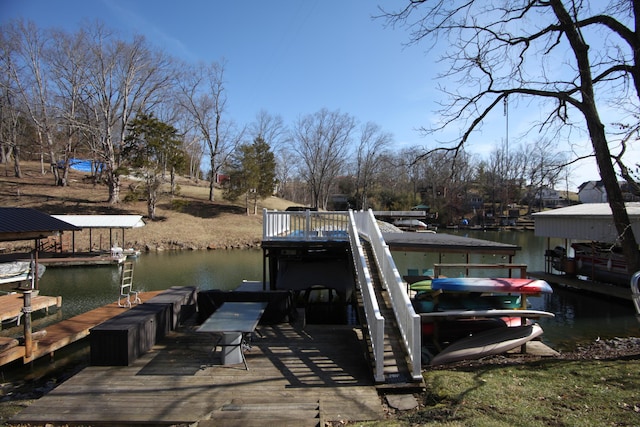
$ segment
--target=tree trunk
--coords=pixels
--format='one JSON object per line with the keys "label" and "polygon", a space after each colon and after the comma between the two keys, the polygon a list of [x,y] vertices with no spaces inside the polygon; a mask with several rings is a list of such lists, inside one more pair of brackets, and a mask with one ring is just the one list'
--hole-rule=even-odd
{"label": "tree trunk", "polygon": [[608,145],[604,133],[604,126],[600,124],[600,126],[589,126],[592,141],[601,178],[605,188],[614,223],[618,234],[618,238],[627,262],[629,272],[633,273],[640,270],[640,253],[638,249],[638,244],[630,224],[630,220],[626,209],[624,200],[620,186],[618,183],[614,168],[611,159]]}
{"label": "tree trunk", "polygon": [[209,190],[209,201],[214,201],[214,184],[216,179],[216,175],[215,164],[213,158],[212,158],[210,162],[211,172],[210,171]]}
{"label": "tree trunk", "polygon": [[22,173],[20,163],[20,150],[19,146],[15,145],[13,149],[14,159],[14,176],[17,178],[22,178]]}
{"label": "tree trunk", "polygon": [[113,173],[109,173],[107,180],[109,191],[109,196],[108,203],[112,205],[117,205],[120,201],[120,184],[118,175]]}

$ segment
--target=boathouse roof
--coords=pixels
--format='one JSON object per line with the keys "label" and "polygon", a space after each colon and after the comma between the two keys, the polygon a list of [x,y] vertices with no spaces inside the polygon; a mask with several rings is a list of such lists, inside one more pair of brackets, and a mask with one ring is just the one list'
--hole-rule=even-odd
{"label": "boathouse roof", "polygon": [[[618,236],[612,216],[612,212],[608,203],[587,203],[538,213],[533,215],[535,222],[535,235],[546,237],[557,237],[561,238],[612,243],[616,241]],[[634,234],[640,237],[640,202],[630,202],[625,204]]]}
{"label": "boathouse roof", "polygon": [[31,208],[5,207],[0,208],[0,241],[9,241],[39,239],[47,237],[63,231],[78,231],[78,227],[62,220]]}
{"label": "boathouse roof", "polygon": [[142,227],[145,225],[141,215],[51,215],[55,218],[69,223],[81,228],[135,228]]}
{"label": "boathouse roof", "polygon": [[506,255],[514,255],[522,247],[515,245],[472,238],[442,233],[399,232],[390,232],[386,233],[382,233],[385,243],[389,246],[390,250],[403,251],[433,252],[444,253],[486,253]]}

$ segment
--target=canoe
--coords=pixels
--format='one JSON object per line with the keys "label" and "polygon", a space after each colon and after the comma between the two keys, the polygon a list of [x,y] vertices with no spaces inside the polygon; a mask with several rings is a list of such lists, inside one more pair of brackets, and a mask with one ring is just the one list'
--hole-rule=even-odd
{"label": "canoe", "polygon": [[469,318],[500,317],[513,317],[530,318],[551,317],[555,317],[554,313],[539,310],[519,309],[490,309],[486,310],[452,310],[442,311],[424,312],[418,313],[423,320],[427,318]]}
{"label": "canoe", "polygon": [[431,289],[435,291],[439,290],[453,292],[470,292],[481,293],[485,292],[500,293],[513,293],[528,294],[553,293],[551,286],[546,281],[540,280],[516,278],[465,278],[437,278],[431,280]]}
{"label": "canoe", "polygon": [[542,328],[537,324],[522,326],[498,328],[487,330],[459,340],[451,344],[433,358],[430,363],[432,366],[456,362],[463,360],[470,360],[477,359],[491,355],[501,354],[522,345],[531,340],[541,335],[543,332]]}

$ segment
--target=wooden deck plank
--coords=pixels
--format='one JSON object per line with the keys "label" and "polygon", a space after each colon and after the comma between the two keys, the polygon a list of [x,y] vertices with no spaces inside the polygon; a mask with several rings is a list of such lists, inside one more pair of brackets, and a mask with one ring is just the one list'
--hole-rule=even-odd
{"label": "wooden deck plank", "polygon": [[[24,298],[22,293],[17,293],[0,296],[0,321],[12,320],[22,315],[22,310],[24,306]],[[31,306],[33,311],[46,310],[52,307],[60,307],[62,303],[62,299],[60,296],[56,297],[50,296],[36,295],[31,297]]]}
{"label": "wooden deck plank", "polygon": [[[31,357],[27,358],[25,354],[25,346],[19,346],[9,351],[0,353],[0,366],[10,363],[22,358],[25,364],[41,357],[50,355],[54,352],[70,344],[88,336],[90,329],[107,320],[128,309],[129,308],[120,307],[115,302],[89,311],[46,327],[46,335],[37,342],[33,349]],[[143,303],[163,291],[152,291],[150,292],[144,292],[139,294]]]}
{"label": "wooden deck plank", "polygon": [[[211,353],[213,341],[210,336],[193,332],[193,327],[171,332],[167,338],[126,367],[88,367],[18,414],[12,421],[37,425],[68,422],[92,424],[167,425],[212,420],[226,409],[236,408],[224,413],[225,423],[246,422],[250,425],[255,419],[256,407],[277,412],[278,405],[288,405],[292,408],[300,408],[297,425],[320,425],[320,421],[356,420],[375,420],[384,417],[381,399],[377,392],[368,363],[362,354],[358,336],[351,327],[312,326],[302,329],[287,324],[260,327],[261,336],[256,333],[247,356],[249,371],[244,370],[243,364],[222,366],[218,353]],[[317,411],[308,410],[310,406],[318,405]]]}

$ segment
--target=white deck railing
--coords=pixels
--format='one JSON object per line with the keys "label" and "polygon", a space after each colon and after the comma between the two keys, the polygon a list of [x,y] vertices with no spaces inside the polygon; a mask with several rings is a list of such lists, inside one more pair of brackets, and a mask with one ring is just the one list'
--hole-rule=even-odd
{"label": "white deck railing", "polygon": [[372,246],[373,252],[380,272],[380,276],[383,282],[383,286],[387,289],[406,350],[409,356],[412,366],[412,376],[414,380],[421,380],[421,320],[419,315],[415,313],[407,292],[406,287],[395,265],[388,246],[383,238],[372,211],[370,210],[365,212],[358,212],[354,213],[357,230],[368,239]]}
{"label": "white deck railing", "polygon": [[263,241],[291,240],[302,241],[325,241],[329,240],[348,241],[348,226],[349,218],[347,212],[319,212],[307,210],[298,212],[280,211],[270,211],[265,209],[263,212]]}
{"label": "white deck railing", "polygon": [[369,337],[371,342],[374,362],[374,379],[378,382],[384,382],[384,336],[385,320],[380,312],[370,273],[367,265],[366,260],[352,211],[349,211],[350,220],[349,225],[349,234],[354,264],[357,274],[357,278],[358,286],[361,292],[366,319],[368,326]]}

